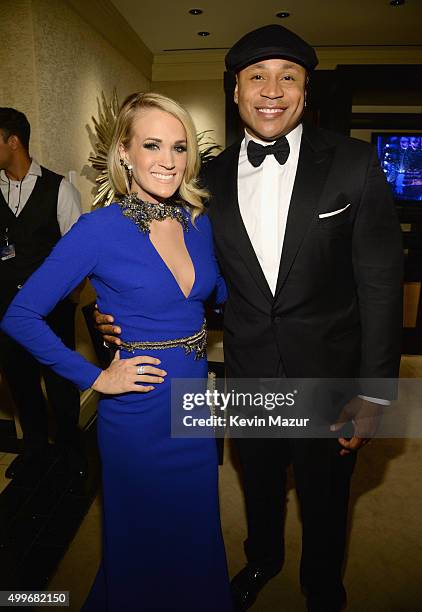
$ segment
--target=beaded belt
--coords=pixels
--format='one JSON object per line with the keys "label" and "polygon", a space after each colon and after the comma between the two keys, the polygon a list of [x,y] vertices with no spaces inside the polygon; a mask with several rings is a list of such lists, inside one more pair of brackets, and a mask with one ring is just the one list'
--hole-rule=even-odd
{"label": "beaded belt", "polygon": [[159,350],[178,347],[183,347],[186,355],[194,351],[196,360],[206,357],[207,337],[206,321],[204,320],[200,330],[191,336],[162,341],[139,341],[128,342],[122,341],[118,348],[133,353],[136,349],[145,350]]}

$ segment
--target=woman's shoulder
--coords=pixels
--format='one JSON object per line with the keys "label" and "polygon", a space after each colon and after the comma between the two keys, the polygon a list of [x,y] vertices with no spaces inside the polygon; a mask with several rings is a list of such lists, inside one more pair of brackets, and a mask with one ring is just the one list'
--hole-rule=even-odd
{"label": "woman's shoulder", "polygon": [[211,224],[206,210],[196,217],[195,222],[194,222],[197,228],[198,229],[208,233],[212,232],[211,231]]}
{"label": "woman's shoulder", "polygon": [[110,205],[94,209],[81,216],[83,216],[90,219],[93,223],[94,221],[101,222],[107,222],[107,220],[113,218],[120,213],[121,209],[117,201],[110,204]]}
{"label": "woman's shoulder", "polygon": [[121,210],[118,203],[113,203],[108,206],[99,208],[85,213],[81,215],[78,221],[78,224],[82,224],[85,228],[93,230],[96,228],[101,228],[116,222],[116,218],[121,217]]}
{"label": "woman's shoulder", "polygon": [[199,232],[203,240],[208,244],[213,245],[213,235],[211,223],[206,210],[202,213],[195,219],[194,224],[195,229]]}
{"label": "woman's shoulder", "polygon": [[113,235],[115,230],[118,216],[121,216],[120,207],[116,203],[109,206],[98,209],[82,214],[77,221],[63,237],[62,240],[69,241],[77,241],[78,245],[82,241],[94,242],[97,244],[102,242],[102,237],[108,238]]}

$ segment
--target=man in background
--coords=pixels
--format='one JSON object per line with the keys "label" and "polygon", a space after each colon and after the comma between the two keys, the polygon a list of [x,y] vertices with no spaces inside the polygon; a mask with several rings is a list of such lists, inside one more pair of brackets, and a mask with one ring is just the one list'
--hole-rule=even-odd
{"label": "man in background", "polygon": [[[81,214],[80,197],[76,189],[61,176],[39,165],[29,154],[30,124],[24,114],[12,108],[0,108],[0,320],[15,295],[26,280],[38,267],[50,253],[56,243],[71,227]],[[48,412],[41,385],[41,375],[44,379],[48,400],[55,414],[56,422],[56,451],[65,456],[71,470],[81,475],[85,472],[85,462],[81,447],[80,433],[78,427],[80,404],[79,392],[75,386],[40,364],[18,344],[0,331],[0,366],[7,382],[18,411],[23,434],[23,452],[11,463],[6,472],[6,477],[13,478],[22,474],[29,468],[36,469],[49,453],[48,436]],[[49,314],[49,323],[65,344],[71,348],[75,348],[75,315],[76,303],[67,297]]]}

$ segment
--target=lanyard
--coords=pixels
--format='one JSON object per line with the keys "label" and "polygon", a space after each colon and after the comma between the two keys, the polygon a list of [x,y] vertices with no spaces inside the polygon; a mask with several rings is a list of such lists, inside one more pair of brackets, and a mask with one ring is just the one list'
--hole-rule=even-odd
{"label": "lanyard", "polygon": [[[15,210],[13,212],[16,219],[18,215],[21,202],[21,198],[22,184],[24,179],[19,180],[19,189],[18,202]],[[5,246],[9,248],[9,237],[8,232],[9,228],[7,227],[4,232],[3,239],[5,242]],[[10,209],[9,201],[10,203],[10,190],[11,182],[9,177],[7,176],[8,183],[7,204]],[[14,248],[12,245],[13,251],[14,253]],[[3,256],[2,259],[3,261]]]}

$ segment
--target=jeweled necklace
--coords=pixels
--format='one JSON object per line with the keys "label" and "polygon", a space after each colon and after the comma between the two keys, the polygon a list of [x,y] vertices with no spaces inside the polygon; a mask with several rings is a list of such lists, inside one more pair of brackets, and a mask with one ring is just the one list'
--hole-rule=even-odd
{"label": "jeweled necklace", "polygon": [[176,219],[182,226],[184,231],[188,231],[188,223],[186,215],[181,206],[175,204],[161,203],[153,203],[141,200],[135,193],[131,193],[122,197],[118,203],[122,210],[122,214],[133,221],[138,227],[141,232],[150,233],[150,225],[153,220],[161,221],[167,218]]}

